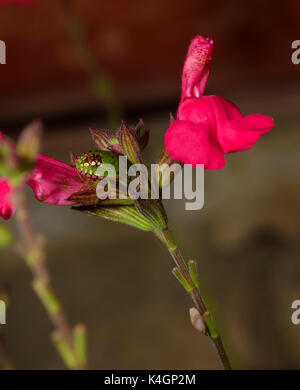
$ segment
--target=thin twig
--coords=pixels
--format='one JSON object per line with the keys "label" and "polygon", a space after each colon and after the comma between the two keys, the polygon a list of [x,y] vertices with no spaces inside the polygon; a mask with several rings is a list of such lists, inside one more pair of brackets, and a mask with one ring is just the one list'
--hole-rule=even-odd
{"label": "thin twig", "polygon": [[49,272],[45,260],[44,241],[42,237],[36,236],[33,232],[24,194],[20,191],[16,197],[17,214],[16,212],[18,225],[21,237],[21,253],[26,263],[32,272],[33,276],[33,288],[46,310],[55,328],[54,332],[51,336],[57,348],[68,367],[74,369],[84,369],[86,365],[85,359],[81,359],[76,349],[76,332],[72,330],[67,319],[63,308],[57,297],[51,284]]}

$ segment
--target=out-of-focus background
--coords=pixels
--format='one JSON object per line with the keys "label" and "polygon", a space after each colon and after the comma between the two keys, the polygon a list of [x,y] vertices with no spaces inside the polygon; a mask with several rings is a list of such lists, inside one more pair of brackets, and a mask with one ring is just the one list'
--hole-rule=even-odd
{"label": "out-of-focus background", "polygon": [[[235,102],[245,114],[258,112],[274,116],[277,128],[265,137],[250,151],[227,156],[227,165],[222,171],[205,172],[205,206],[198,212],[184,211],[184,201],[166,201],[171,223],[186,256],[198,260],[203,291],[208,298],[234,367],[253,369],[300,369],[300,326],[291,324],[291,302],[300,298],[300,176],[300,111],[300,67],[291,63],[292,41],[300,38],[300,6],[297,0],[277,1],[273,0],[244,2],[236,0],[173,0],[123,1],[73,0],[72,4],[84,27],[87,42],[96,57],[99,67],[113,80],[124,118],[134,124],[141,116],[151,131],[151,140],[146,153],[147,161],[152,163],[160,153],[170,111],[175,112],[179,98],[181,69],[189,41],[197,34],[212,36],[217,44],[206,94],[217,94]],[[188,308],[191,302],[171,274],[172,265],[167,253],[150,233],[85,216],[67,208],[36,203],[29,189],[30,208],[35,229],[48,235],[48,258],[54,284],[72,323],[84,322],[88,327],[89,367],[95,369],[177,369],[220,368],[215,353],[208,339],[196,332],[189,323]],[[91,90],[88,73],[69,34],[62,0],[41,0],[30,6],[8,5],[0,7],[0,39],[6,42],[8,64],[0,66],[0,129],[14,138],[32,118],[42,118],[46,129],[43,141],[43,152],[67,162],[69,150],[79,153],[92,148],[87,126],[108,128],[105,106]],[[10,283],[11,302],[6,325],[0,326],[0,333],[6,337],[9,352],[18,369],[51,369],[64,367],[49,338],[52,327],[43,308],[31,288],[31,275],[20,257],[13,249],[0,251],[0,283]]]}

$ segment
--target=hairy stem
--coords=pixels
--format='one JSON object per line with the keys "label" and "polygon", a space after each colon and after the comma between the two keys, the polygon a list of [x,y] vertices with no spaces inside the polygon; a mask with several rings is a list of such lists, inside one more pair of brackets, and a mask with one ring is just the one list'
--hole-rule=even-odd
{"label": "hairy stem", "polygon": [[211,315],[207,309],[205,302],[202,296],[198,287],[197,287],[189,269],[181,253],[168,230],[162,231],[158,230],[154,230],[154,233],[161,241],[167,248],[171,256],[174,261],[182,279],[186,284],[186,288],[190,295],[193,301],[196,308],[205,321],[206,329],[206,333],[210,338],[212,342],[215,347],[220,360],[224,369],[229,370],[231,369],[231,365],[223,344],[220,334],[217,331],[212,320]]}
{"label": "hairy stem", "polygon": [[20,252],[33,275],[33,288],[48,314],[54,326],[55,330],[51,337],[66,365],[72,369],[85,369],[86,362],[79,358],[76,349],[75,344],[74,333],[67,319],[63,308],[57,297],[51,284],[50,278],[45,259],[44,242],[41,237],[36,236],[33,231],[24,194],[21,192],[16,195],[17,217],[17,222],[21,237],[21,248]]}

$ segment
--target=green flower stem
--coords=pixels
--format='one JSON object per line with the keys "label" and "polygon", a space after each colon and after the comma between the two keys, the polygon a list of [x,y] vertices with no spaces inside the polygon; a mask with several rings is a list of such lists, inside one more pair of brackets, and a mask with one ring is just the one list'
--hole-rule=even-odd
{"label": "green flower stem", "polygon": [[81,337],[80,344],[81,348],[81,356],[78,356],[75,340],[76,326],[73,332],[70,326],[67,319],[63,308],[57,297],[51,284],[49,274],[45,260],[44,243],[42,239],[36,236],[33,232],[24,194],[20,191],[16,196],[17,213],[16,214],[18,226],[21,237],[21,246],[20,251],[26,263],[32,272],[34,278],[33,283],[33,288],[48,314],[55,328],[55,330],[51,336],[56,347],[67,367],[73,369],[86,369],[86,358],[83,363],[82,356],[86,353],[82,351],[85,346],[83,339],[85,336],[85,332],[81,332]]}
{"label": "green flower stem", "polygon": [[122,116],[120,104],[111,77],[102,70],[99,66],[98,60],[89,46],[81,21],[74,7],[74,1],[70,0],[60,0],[64,13],[65,22],[67,31],[77,51],[81,61],[81,63],[88,75],[90,80],[91,89],[94,95],[106,109],[108,121],[111,127],[119,126],[121,117]]}
{"label": "green flower stem", "polygon": [[206,306],[203,298],[198,287],[198,283],[196,273],[196,268],[195,263],[191,261],[188,267],[182,256],[180,251],[168,230],[161,231],[155,228],[154,233],[167,248],[177,267],[173,271],[176,277],[184,287],[191,297],[195,306],[204,319],[207,328],[206,333],[210,338],[217,351],[219,357],[224,369],[229,370],[231,369],[231,365],[224,347],[221,337],[216,329],[211,316]]}

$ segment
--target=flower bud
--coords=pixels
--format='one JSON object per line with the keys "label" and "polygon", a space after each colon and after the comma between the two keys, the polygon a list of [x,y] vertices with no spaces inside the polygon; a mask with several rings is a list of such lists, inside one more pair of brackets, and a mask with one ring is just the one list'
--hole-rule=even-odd
{"label": "flower bud", "polygon": [[141,151],[139,143],[135,134],[123,121],[121,127],[118,132],[118,137],[120,145],[123,151],[124,155],[126,155],[129,161],[134,164],[140,163],[141,161],[140,153]]}
{"label": "flower bud", "polygon": [[206,334],[207,330],[206,330],[207,328],[205,322],[203,318],[199,312],[195,307],[189,309],[190,319],[192,324],[195,329],[205,334]]}

